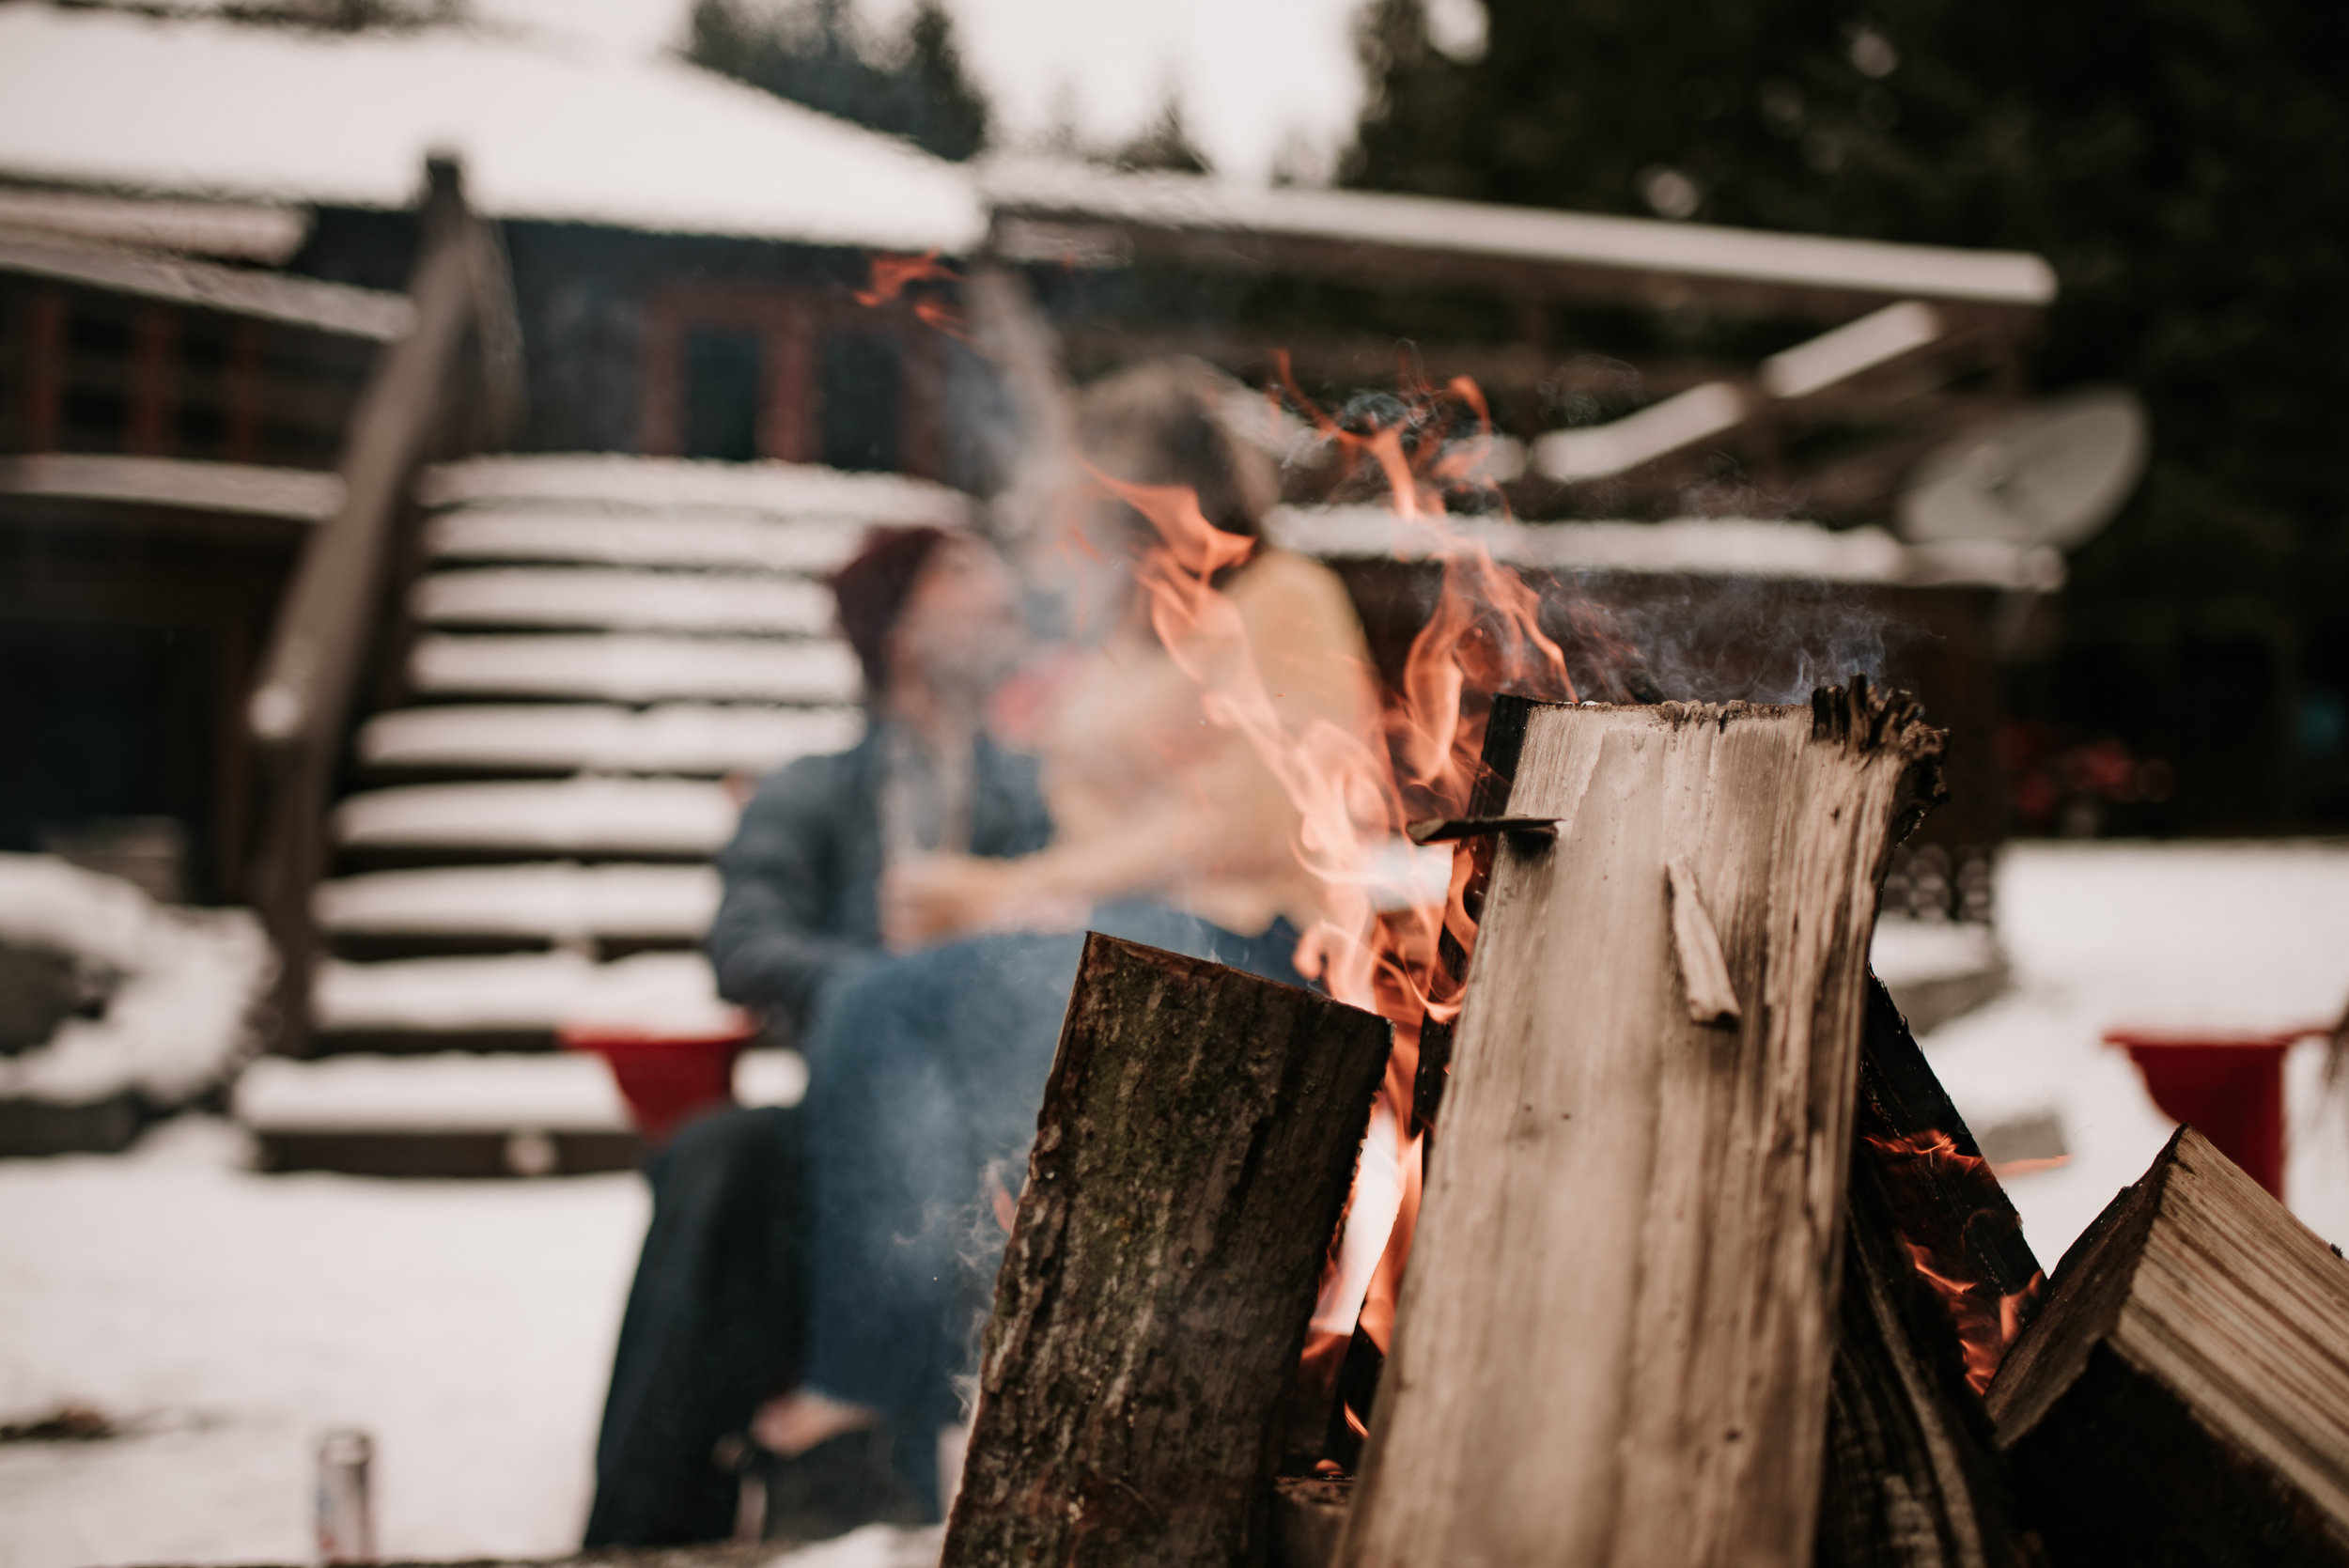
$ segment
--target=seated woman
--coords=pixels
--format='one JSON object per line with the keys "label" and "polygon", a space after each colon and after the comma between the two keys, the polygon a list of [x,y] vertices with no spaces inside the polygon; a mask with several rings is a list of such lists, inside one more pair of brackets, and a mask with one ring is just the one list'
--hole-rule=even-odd
{"label": "seated woman", "polygon": [[[934,854],[894,863],[883,882],[882,933],[895,953],[857,962],[825,986],[807,1037],[811,1296],[801,1384],[760,1409],[752,1435],[779,1459],[772,1483],[801,1497],[824,1475],[862,1473],[894,1430],[902,1468],[924,1436],[959,1422],[954,1376],[967,1369],[1051,1057],[1086,926],[1300,984],[1292,960],[1300,935],[1324,914],[1324,891],[1299,860],[1299,813],[1255,739],[1209,720],[1199,685],[1167,653],[1136,580],[1161,537],[1141,515],[1113,499],[1089,508],[1088,545],[1117,570],[1089,616],[1097,640],[1075,660],[1043,738],[1044,789],[1058,831],[1051,847],[1003,861]],[[1216,415],[1217,379],[1202,365],[1143,366],[1088,391],[1081,413],[1080,438],[1097,471],[1119,481],[1194,489],[1204,520],[1230,537],[1252,540],[1276,492],[1269,462],[1225,429]],[[1369,743],[1376,721],[1366,646],[1343,587],[1325,567],[1258,542],[1223,551],[1238,561],[1219,578],[1286,738],[1329,723]],[[921,947],[975,927],[995,933]]]}

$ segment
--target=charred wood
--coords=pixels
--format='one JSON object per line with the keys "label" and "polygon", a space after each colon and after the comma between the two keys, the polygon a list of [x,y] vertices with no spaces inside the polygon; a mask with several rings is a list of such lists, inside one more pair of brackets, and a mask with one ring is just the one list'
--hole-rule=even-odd
{"label": "charred wood", "polygon": [[[1945,1255],[1971,1234],[2010,1237],[1990,1263],[2030,1279],[2037,1273],[2003,1197],[1881,983],[1872,975],[1847,1203],[1839,1323],[1814,1561],[1821,1568],[2023,1568],[2045,1560],[2018,1519],[2011,1474],[1969,1377],[1949,1303],[1916,1267],[1917,1248]],[[1959,1183],[1937,1165],[1921,1166],[1893,1151],[1945,1137],[1976,1157],[1981,1183]]]}

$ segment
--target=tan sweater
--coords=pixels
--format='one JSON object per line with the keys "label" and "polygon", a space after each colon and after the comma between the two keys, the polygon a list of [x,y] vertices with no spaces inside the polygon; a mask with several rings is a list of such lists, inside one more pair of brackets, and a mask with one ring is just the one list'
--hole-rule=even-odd
{"label": "tan sweater", "polygon": [[[1300,815],[1254,740],[1239,729],[1212,723],[1203,711],[1202,688],[1167,655],[1145,620],[1106,640],[1074,675],[1044,743],[1044,785],[1057,829],[1056,844],[1041,855],[1054,885],[1093,901],[1150,895],[1243,935],[1256,935],[1283,914],[1305,930],[1324,912],[1323,888],[1297,858]],[[1286,744],[1301,740],[1317,722],[1329,722],[1380,755],[1374,676],[1360,623],[1342,583],[1327,567],[1268,547],[1229,581],[1222,591],[1238,612],[1250,653]]]}

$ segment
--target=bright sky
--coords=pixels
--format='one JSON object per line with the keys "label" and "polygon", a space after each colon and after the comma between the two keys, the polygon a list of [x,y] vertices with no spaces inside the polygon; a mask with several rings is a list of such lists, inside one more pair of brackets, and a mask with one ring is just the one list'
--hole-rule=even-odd
{"label": "bright sky", "polygon": [[[1179,92],[1191,135],[1222,173],[1254,182],[1266,178],[1285,144],[1295,143],[1328,160],[1348,138],[1361,93],[1350,26],[1362,0],[946,0],[972,69],[990,96],[1007,140],[1034,137],[1066,119],[1089,141],[1120,141],[1153,117],[1170,88]],[[616,47],[648,51],[677,42],[692,0],[474,0],[476,13],[573,33],[591,32]],[[1482,26],[1476,0],[1440,0],[1433,8],[1439,34]],[[913,0],[860,0],[860,9],[875,23],[894,30]]]}

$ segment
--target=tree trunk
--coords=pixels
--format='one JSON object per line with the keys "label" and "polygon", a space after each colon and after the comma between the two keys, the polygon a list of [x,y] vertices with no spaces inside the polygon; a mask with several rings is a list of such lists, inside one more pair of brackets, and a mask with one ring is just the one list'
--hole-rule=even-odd
{"label": "tree trunk", "polygon": [[1304,990],[1095,934],[1087,939],[983,1347],[980,1405],[944,1550],[945,1568],[1017,1563],[1149,1565],[1256,1563],[1268,1550],[1281,1412],[1392,1037],[1386,1021]]}
{"label": "tree trunk", "polygon": [[[1557,818],[1557,838],[1503,834],[1483,915],[1400,1320],[1340,1559],[1351,1568],[1421,1568],[1431,1563],[1807,1565],[1822,1472],[1844,1187],[1875,901],[1892,842],[1936,793],[1941,740],[1905,696],[1877,700],[1859,679],[1803,708],[1666,704],[1649,707],[1548,706],[1532,712],[1504,815]],[[1685,857],[1683,887],[1703,905],[1739,1007],[1734,1025],[1692,1019],[1670,910],[1667,865]]]}

